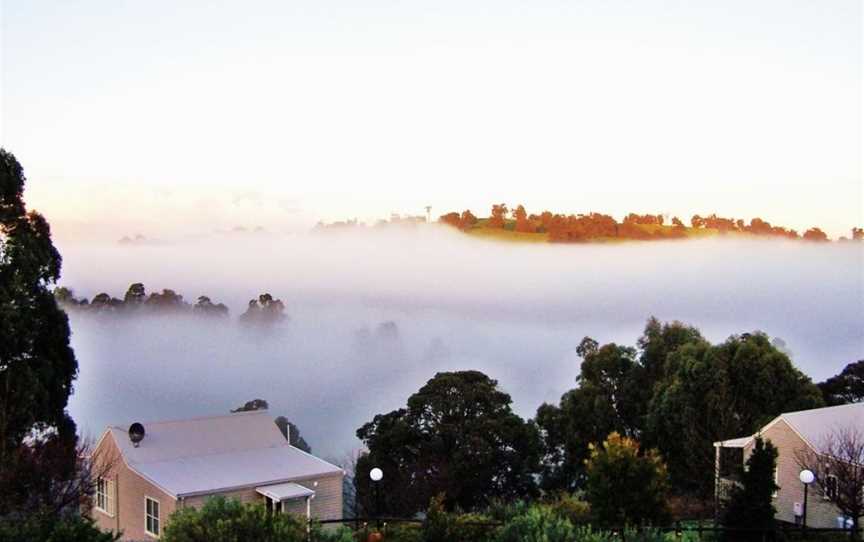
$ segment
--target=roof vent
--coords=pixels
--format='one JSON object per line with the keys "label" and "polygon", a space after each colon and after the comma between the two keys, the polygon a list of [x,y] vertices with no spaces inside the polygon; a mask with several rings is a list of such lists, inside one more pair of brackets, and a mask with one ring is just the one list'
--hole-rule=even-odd
{"label": "roof vent", "polygon": [[129,428],[129,437],[134,447],[138,447],[140,442],[144,439],[145,435],[145,428],[141,423],[135,422]]}

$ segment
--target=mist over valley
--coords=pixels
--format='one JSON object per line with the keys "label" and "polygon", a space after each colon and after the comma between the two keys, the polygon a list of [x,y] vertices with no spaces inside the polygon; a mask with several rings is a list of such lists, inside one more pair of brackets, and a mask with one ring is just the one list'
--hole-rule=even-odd
{"label": "mist over valley", "polygon": [[[149,292],[172,288],[191,304],[202,294],[231,308],[228,319],[205,319],[181,315],[119,315],[70,310],[72,341],[81,368],[69,409],[83,433],[96,436],[106,424],[225,413],[253,398],[266,398],[274,416],[284,415],[297,424],[316,454],[337,458],[360,445],[353,433],[376,414],[394,409],[438,371],[477,369],[497,379],[522,417],[532,417],[542,401],[554,402],[573,385],[581,362],[574,349],[583,336],[634,346],[649,316],[695,324],[713,342],[733,334],[758,330],[783,340],[795,364],[815,381],[827,378],[864,353],[863,249],[860,243],[813,244],[778,240],[706,240],[588,245],[524,245],[475,240],[442,226],[286,236],[251,233],[138,245],[60,243],[65,268],[60,284],[89,299],[102,291],[121,298],[131,283],[142,282]],[[250,300],[265,292],[283,301],[287,318],[269,328],[246,327],[236,322]]]}

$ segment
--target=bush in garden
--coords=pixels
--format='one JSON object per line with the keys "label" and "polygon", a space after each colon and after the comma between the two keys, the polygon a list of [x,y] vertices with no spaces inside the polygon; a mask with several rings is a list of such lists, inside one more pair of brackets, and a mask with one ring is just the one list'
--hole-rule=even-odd
{"label": "bush in garden", "polygon": [[589,523],[591,519],[591,508],[588,502],[580,499],[573,495],[565,492],[558,494],[551,500],[547,504],[556,514],[569,520],[575,526]]}
{"label": "bush in garden", "polygon": [[453,541],[466,542],[489,542],[494,539],[495,528],[488,525],[493,522],[492,518],[479,514],[463,514],[447,512],[444,507],[444,498],[439,495],[431,501],[423,527],[423,533],[422,542],[449,542]]}
{"label": "bush in garden", "polygon": [[500,530],[497,537],[497,542],[572,542],[577,531],[569,520],[554,512],[551,507],[542,505],[535,505],[528,508],[525,512],[510,519]]}
{"label": "bush in garden", "polygon": [[262,504],[244,504],[235,499],[228,499],[218,496],[207,500],[201,509],[183,508],[171,515],[171,520],[165,528],[161,541],[166,542],[234,542],[240,540],[253,540],[261,542],[305,542],[307,538],[307,522],[291,514],[276,514],[268,512]]}

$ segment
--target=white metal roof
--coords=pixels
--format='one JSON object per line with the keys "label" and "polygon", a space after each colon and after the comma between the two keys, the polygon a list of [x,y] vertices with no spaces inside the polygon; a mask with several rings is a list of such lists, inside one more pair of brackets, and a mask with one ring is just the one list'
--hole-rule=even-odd
{"label": "white metal roof", "polygon": [[309,497],[315,495],[315,491],[296,483],[289,482],[289,483],[276,484],[258,487],[256,489],[257,492],[270,498],[276,501],[281,501],[298,498]]}
{"label": "white metal roof", "polygon": [[[826,440],[833,432],[843,429],[854,429],[864,434],[864,402],[785,413],[779,416],[759,431],[763,432],[780,421],[784,421],[813,448],[818,451],[824,446]],[[725,447],[729,448],[744,447],[752,441],[755,435],[715,442],[715,447]]]}
{"label": "white metal roof", "polygon": [[786,413],[779,416],[812,447],[818,450],[824,446],[826,440],[832,433],[842,429],[854,429],[864,434],[864,403],[855,403],[845,405]]}
{"label": "white metal roof", "polygon": [[179,497],[264,485],[341,472],[340,468],[291,446],[265,410],[210,417],[161,422],[143,423],[146,435],[137,448],[133,446],[128,437],[128,428],[115,426],[109,428],[127,464],[134,470],[167,492]]}

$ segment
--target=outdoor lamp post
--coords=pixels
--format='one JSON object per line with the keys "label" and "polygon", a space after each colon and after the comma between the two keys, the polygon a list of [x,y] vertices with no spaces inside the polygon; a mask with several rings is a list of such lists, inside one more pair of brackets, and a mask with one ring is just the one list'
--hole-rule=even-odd
{"label": "outdoor lamp post", "polygon": [[802,528],[806,529],[807,523],[807,511],[808,491],[808,487],[815,479],[814,473],[808,469],[805,469],[800,472],[799,477],[800,480],[804,486],[803,514],[802,523]]}
{"label": "outdoor lamp post", "polygon": [[375,515],[377,528],[379,532],[381,530],[380,513],[379,486],[379,482],[383,479],[383,470],[377,467],[373,467],[370,471],[369,475],[372,482],[373,498],[375,505]]}

